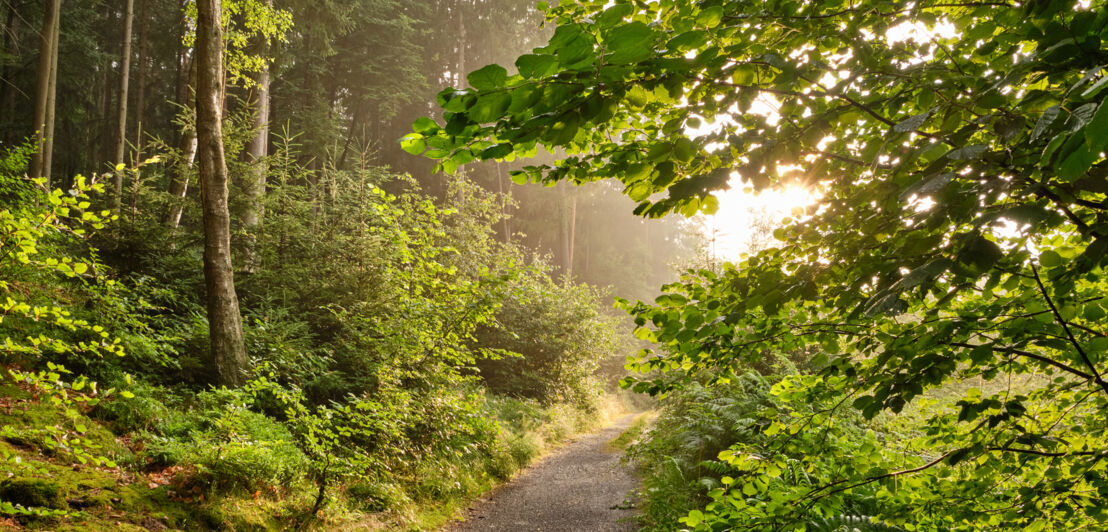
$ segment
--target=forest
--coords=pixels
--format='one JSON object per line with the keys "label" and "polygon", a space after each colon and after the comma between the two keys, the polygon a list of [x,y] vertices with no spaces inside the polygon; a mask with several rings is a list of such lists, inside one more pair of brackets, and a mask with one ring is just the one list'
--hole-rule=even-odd
{"label": "forest", "polygon": [[[1108,530],[1108,7],[1106,0],[615,0],[0,0],[0,530],[231,530],[1058,531]],[[536,499],[554,514],[600,516],[598,520],[535,521],[544,513],[508,497],[588,444],[593,454],[569,465]],[[716,227],[744,208],[755,212],[722,243]]]}

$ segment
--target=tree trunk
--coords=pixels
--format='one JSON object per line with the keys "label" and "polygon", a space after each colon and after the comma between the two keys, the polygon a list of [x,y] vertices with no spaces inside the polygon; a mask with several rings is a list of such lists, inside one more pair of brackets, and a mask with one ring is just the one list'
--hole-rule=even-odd
{"label": "tree trunk", "polygon": [[[107,131],[112,119],[112,97],[113,93],[112,82],[112,64],[111,60],[106,60],[99,66],[101,74],[99,82],[99,94],[97,116],[97,130]],[[101,171],[106,167],[105,162],[109,161],[111,157],[110,151],[113,138],[103,138],[109,135],[98,134],[94,136],[94,174]],[[104,3],[104,28],[115,27],[115,13],[110,4]],[[106,45],[103,52],[108,53]]]}
{"label": "tree trunk", "polygon": [[48,96],[51,72],[57,51],[53,46],[54,42],[53,38],[54,28],[59,23],[60,5],[60,0],[47,0],[41,39],[42,44],[40,52],[33,125],[35,129],[35,150],[31,158],[29,169],[30,177],[34,178],[43,177],[46,125],[48,106]]}
{"label": "tree trunk", "polygon": [[[117,142],[115,153],[112,163],[116,165],[125,163],[124,156],[126,141],[126,132],[128,95],[133,15],[133,0],[126,0],[126,7],[124,19],[121,53],[120,84],[119,94]],[[113,184],[112,211],[119,215],[121,205],[123,176],[124,170],[115,170],[113,176]]]}
{"label": "tree trunk", "polygon": [[[13,56],[17,63],[21,56],[20,45],[20,31],[19,24],[21,19],[17,14],[17,8],[9,5],[5,27],[4,50]],[[0,87],[2,94],[2,108],[5,117],[14,117],[17,92],[16,88],[7,83],[3,83]],[[10,80],[14,70],[9,64],[5,64],[2,73],[3,79]],[[6,134],[3,140],[7,143],[12,143],[12,138],[10,134]]]}
{"label": "tree trunk", "polygon": [[56,112],[56,95],[60,29],[60,10],[59,18],[53,27],[53,31],[51,36],[53,55],[49,71],[49,80],[47,98],[47,110],[43,143],[43,158],[42,176],[46,178],[48,188],[52,188],[52,160],[55,132]]}
{"label": "tree trunk", "polygon": [[131,195],[131,215],[133,224],[137,216],[137,205],[141,179],[143,154],[143,131],[145,111],[146,78],[148,69],[148,22],[149,16],[147,8],[147,0],[141,0],[140,7],[139,49],[137,64],[138,70],[136,99],[135,106],[136,123],[135,152],[134,160],[135,164]]}
{"label": "tree trunk", "polygon": [[238,299],[234,285],[230,236],[230,218],[228,200],[228,177],[222,136],[220,95],[223,75],[222,54],[221,7],[220,0],[197,0],[197,36],[196,40],[197,86],[196,96],[197,110],[196,122],[204,236],[204,268],[211,349],[211,358],[219,383],[226,385],[239,385],[245,382],[247,364]]}
{"label": "tree trunk", "polygon": [[504,182],[501,162],[496,162],[497,173],[498,191],[500,195],[500,206],[503,237],[505,243],[510,243],[511,239],[511,235],[508,217],[507,206],[507,195],[504,188]]}
{"label": "tree trunk", "polygon": [[[465,55],[467,35],[466,36],[465,13],[465,9],[462,5],[464,0],[456,0],[455,6],[458,24],[457,57],[456,69],[457,67],[456,82],[457,88],[461,89],[465,89],[465,79],[466,59]],[[458,186],[456,193],[456,202],[460,209],[464,202],[464,186]],[[465,182],[466,176],[464,165],[459,165],[457,172],[457,178],[460,185]]]}
{"label": "tree trunk", "polygon": [[[241,188],[246,196],[246,206],[242,220],[246,235],[243,248],[243,272],[253,273],[257,265],[256,246],[256,233],[264,215],[264,207],[267,169],[265,159],[268,153],[269,135],[270,91],[270,79],[268,63],[269,46],[268,39],[259,36],[257,45],[258,53],[266,62],[256,76],[255,83],[249,101],[254,107],[253,127],[256,135],[246,145],[244,155],[250,166],[244,174]],[[274,0],[266,0],[267,6],[272,9]]]}
{"label": "tree trunk", "polygon": [[[174,165],[169,190],[171,197],[171,203],[167,211],[164,222],[167,226],[174,228],[178,227],[184,208],[184,200],[186,196],[192,167],[194,162],[198,146],[196,134],[194,114],[194,123],[182,131],[179,140],[180,160]],[[197,63],[195,59],[190,62],[186,51],[181,56],[184,63],[178,67],[185,71],[181,76],[185,80],[178,87],[178,103],[187,109],[195,109],[195,99],[194,92]]]}
{"label": "tree trunk", "polygon": [[571,202],[569,216],[569,230],[568,257],[567,282],[572,276],[573,272],[575,248],[576,225],[577,203],[578,197],[575,189],[571,196]]}

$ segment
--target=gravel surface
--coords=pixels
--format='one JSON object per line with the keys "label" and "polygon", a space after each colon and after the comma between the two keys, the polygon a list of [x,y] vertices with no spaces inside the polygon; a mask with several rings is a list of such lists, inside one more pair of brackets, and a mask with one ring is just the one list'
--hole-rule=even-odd
{"label": "gravel surface", "polygon": [[631,467],[621,463],[622,452],[611,450],[606,444],[629,427],[635,415],[628,415],[602,431],[581,436],[518,475],[514,480],[498,489],[466,511],[465,521],[447,526],[444,530],[450,532],[484,531],[607,532],[636,531],[633,519],[635,512],[628,503],[632,490],[638,487],[639,482]]}

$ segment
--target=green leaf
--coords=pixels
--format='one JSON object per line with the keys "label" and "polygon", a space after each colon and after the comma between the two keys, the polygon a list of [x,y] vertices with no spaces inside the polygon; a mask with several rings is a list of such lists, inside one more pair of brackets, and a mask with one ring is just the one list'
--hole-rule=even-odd
{"label": "green leaf", "polygon": [[1063,263],[1062,257],[1056,252],[1052,250],[1045,250],[1040,253],[1039,258],[1039,262],[1043,267],[1052,268],[1059,266]]}
{"label": "green leaf", "polygon": [[589,58],[594,50],[594,39],[578,24],[571,24],[557,27],[551,40],[550,45],[562,66],[567,67],[572,66]]}
{"label": "green leaf", "polygon": [[558,61],[554,56],[548,55],[525,54],[516,59],[515,64],[520,75],[529,79],[535,79],[551,75],[555,72],[558,65]]}
{"label": "green leaf", "polygon": [[696,24],[701,27],[712,28],[719,26],[722,21],[723,15],[723,8],[720,6],[714,6],[701,10],[696,19]]}
{"label": "green leaf", "polygon": [[692,30],[677,35],[669,40],[666,44],[666,49],[672,52],[683,53],[689,50],[697,49],[705,45],[709,41],[709,36],[708,32],[701,30]]}
{"label": "green leaf", "polygon": [[426,117],[421,117],[413,122],[412,128],[415,132],[424,134],[429,132],[433,132],[439,128],[438,124],[433,119]]}
{"label": "green leaf", "polygon": [[474,123],[484,123],[493,122],[501,118],[508,109],[512,102],[512,96],[505,92],[497,92],[481,96],[473,106],[468,111],[468,116]]}
{"label": "green leaf", "polygon": [[1091,150],[1087,143],[1080,143],[1074,151],[1067,155],[1057,169],[1058,178],[1065,182],[1071,183],[1076,181],[1087,173],[1093,163],[1099,159],[1099,155]]}
{"label": "green leaf", "polygon": [[514,151],[513,146],[508,143],[501,143],[487,148],[481,152],[480,157],[482,160],[503,158]]}
{"label": "green leaf", "polygon": [[496,64],[491,64],[471,73],[467,77],[467,81],[473,88],[484,91],[503,87],[508,78],[506,69]]}
{"label": "green leaf", "polygon": [[423,136],[416,133],[405,135],[401,140],[401,148],[408,153],[415,155],[419,155],[423,153],[426,148],[426,142]]}
{"label": "green leaf", "polygon": [[611,53],[608,57],[608,61],[615,64],[630,63],[641,61],[653,55],[653,43],[655,39],[655,32],[644,23],[636,21],[618,26],[613,29],[606,35],[605,44]]}
{"label": "green leaf", "polygon": [[[1084,129],[1085,142],[1089,152],[1095,154],[1108,150],[1108,100],[1102,102],[1090,121]],[[1108,80],[1107,75],[1102,81]]]}

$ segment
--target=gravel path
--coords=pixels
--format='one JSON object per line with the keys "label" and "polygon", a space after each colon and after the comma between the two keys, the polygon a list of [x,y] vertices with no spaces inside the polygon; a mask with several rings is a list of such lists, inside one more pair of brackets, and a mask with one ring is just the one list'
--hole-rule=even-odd
{"label": "gravel path", "polygon": [[628,415],[607,428],[596,433],[581,436],[523,472],[519,476],[467,510],[465,520],[443,529],[450,532],[487,531],[600,532],[629,532],[637,530],[632,518],[636,512],[626,504],[632,490],[638,487],[638,480],[631,467],[620,463],[622,453],[608,448],[607,443],[618,436],[630,425],[635,415]]}

